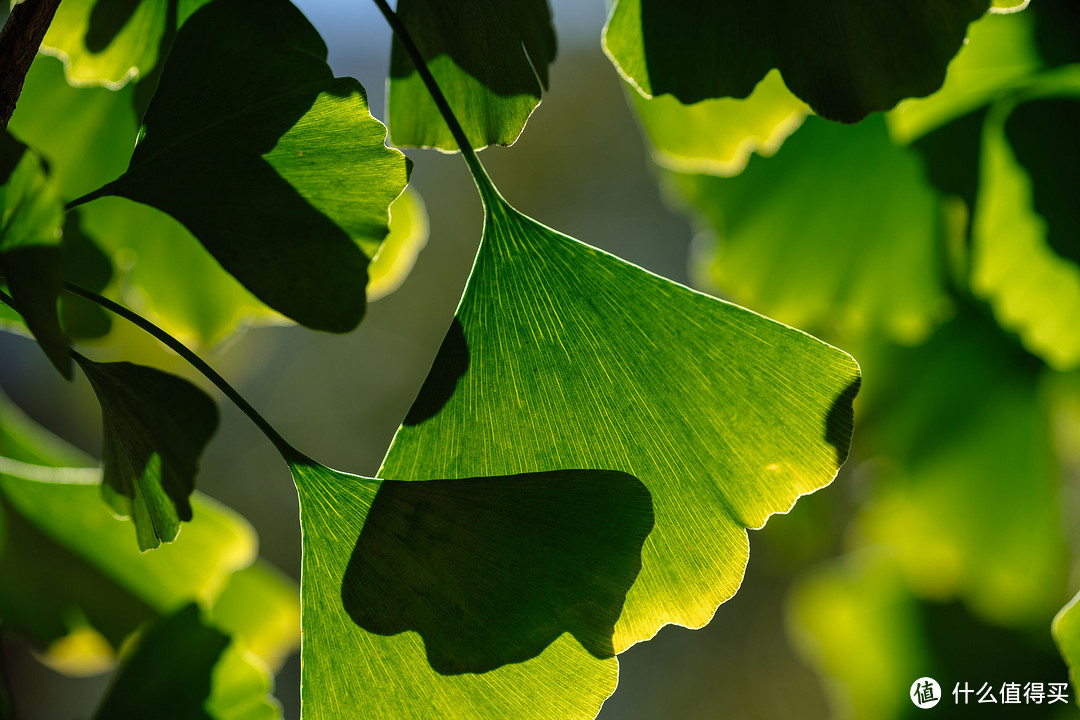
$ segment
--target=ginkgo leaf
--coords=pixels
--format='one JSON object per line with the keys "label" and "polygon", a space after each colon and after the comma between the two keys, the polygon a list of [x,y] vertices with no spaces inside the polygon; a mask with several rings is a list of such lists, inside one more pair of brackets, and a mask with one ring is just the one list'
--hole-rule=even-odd
{"label": "ginkgo leaf", "polygon": [[59,57],[64,61],[67,78],[74,85],[100,85],[116,90],[132,80],[146,75],[166,52],[176,30],[190,14],[209,0],[66,0],[58,8],[42,44],[42,51]]}
{"label": "ginkgo leaf", "polygon": [[0,276],[17,305],[14,309],[19,314],[51,362],[65,378],[71,379],[73,373],[69,343],[61,327],[57,307],[62,281],[62,235],[64,220],[62,203],[39,155],[4,131],[0,136]]}
{"label": "ginkgo leaf", "polygon": [[[610,642],[615,653],[649,637],[667,622],[700,627],[738,587],[747,561],[747,527],[760,527],[772,513],[788,511],[798,496],[828,484],[847,454],[851,428],[851,404],[859,383],[858,367],[849,356],[798,331],[658,277],[551,230],[516,212],[482,182],[487,214],[484,238],[465,295],[429,376],[387,456],[379,476],[406,481],[521,475],[569,470],[616,471],[638,478],[651,495],[655,524],[642,549],[640,575],[630,589]],[[579,680],[559,694],[549,690],[563,672],[585,673],[589,641],[563,636],[530,661],[467,677],[478,696],[466,695],[476,717],[591,717],[613,682]],[[443,695],[436,684],[423,692],[440,696],[439,711],[449,718],[460,697]],[[366,509],[374,500],[374,489],[354,483],[355,505]],[[396,647],[418,659],[419,643],[407,636],[392,636]],[[572,712],[535,704],[541,696],[548,702],[571,702]],[[613,673],[616,668],[598,665],[588,673]],[[425,682],[436,677],[423,667]],[[512,678],[516,690],[504,697]]]}
{"label": "ginkgo leaf", "polygon": [[[412,718],[501,717],[592,718],[616,683],[613,631],[626,597],[640,569],[642,545],[654,524],[649,493],[637,478],[617,471],[574,470],[421,482],[378,481],[331,471],[308,460],[290,464],[300,495],[303,538],[303,603],[302,698],[305,718],[375,717]],[[415,698],[429,698],[428,703],[412,704]]]}
{"label": "ginkgo leaf", "polygon": [[948,62],[962,46],[968,24],[986,12],[990,0],[921,0],[899,4],[872,5],[856,0],[833,1],[827,9],[797,0],[770,3],[616,0],[604,31],[604,48],[622,75],[646,98],[670,93],[686,105],[710,98],[746,97],[771,68],[779,69],[789,89],[825,118],[856,123],[871,112],[889,109],[904,98],[929,95],[941,86]]}
{"label": "ginkgo leaf", "polygon": [[740,176],[729,178],[692,175],[671,176],[672,184],[704,215],[716,238],[701,247],[693,267],[698,285],[724,293],[728,297],[797,327],[821,329],[856,337],[877,334],[907,342],[921,342],[948,312],[949,303],[944,290],[945,267],[940,235],[940,205],[933,187],[924,179],[917,154],[892,144],[881,118],[871,118],[854,127],[842,127],[811,116],[774,159],[754,158]]}
{"label": "ginkgo leaf", "polygon": [[666,168],[679,172],[734,176],[743,170],[752,152],[765,157],[773,155],[788,136],[799,128],[810,109],[787,90],[778,72],[772,70],[758,83],[753,92],[744,100],[729,98],[706,100],[690,105],[684,105],[671,96],[658,96],[648,100],[637,93],[629,93],[653,149],[653,160]]}
{"label": "ginkgo leaf", "polygon": [[367,267],[387,231],[388,205],[405,187],[410,163],[400,152],[384,146],[386,127],[370,116],[363,88],[352,78],[335,78],[326,62],[326,46],[301,13],[285,0],[219,0],[196,11],[179,32],[145,116],[143,130],[127,171],[118,179],[81,200],[115,194],[159,208],[182,222],[224,267],[261,300],[292,319],[313,328],[341,332],[353,329],[364,314]]}
{"label": "ginkgo leaf", "polygon": [[[1075,197],[1077,185],[1075,175],[1041,161],[1024,168],[1017,160],[1004,132],[1008,105],[998,105],[988,115],[983,135],[979,188],[972,228],[973,243],[971,284],[976,293],[990,302],[1001,326],[1017,331],[1026,347],[1056,369],[1067,370],[1080,364],[1080,335],[1075,331],[1080,321],[1080,275],[1075,230],[1070,237],[1070,210],[1058,200],[1039,198],[1040,207],[1054,206],[1047,217],[1041,217],[1035,203],[1034,174],[1039,173],[1039,190],[1059,182],[1066,197]],[[1062,127],[1047,128],[1055,137],[1037,138],[1044,122],[1025,127],[1039,110],[1039,106],[1020,114],[1020,122],[1010,125],[1010,135],[1022,136],[1026,154],[1047,151],[1052,143],[1069,141],[1059,134]],[[1061,249],[1057,253],[1050,243],[1055,241]],[[1075,105],[1077,100],[1059,101]]]}
{"label": "ginkgo leaf", "polygon": [[269,696],[273,683],[264,667],[260,668],[233,645],[229,636],[202,620],[198,605],[190,604],[171,615],[161,618],[147,629],[125,660],[95,716],[95,720],[124,720],[128,718],[153,716],[165,720],[273,720],[281,717],[281,706]]}
{"label": "ginkgo leaf", "polygon": [[415,264],[420,251],[424,248],[428,240],[429,224],[427,212],[422,198],[416,190],[410,186],[390,206],[391,216],[388,233],[369,267],[369,279],[367,289],[367,300],[371,302],[382,298],[396,291],[403,283]]}
{"label": "ginkgo leaf", "polygon": [[209,396],[187,381],[152,368],[126,363],[96,363],[76,353],[75,358],[86,375],[101,405],[104,430],[104,480],[102,487],[105,499],[119,515],[132,517],[140,550],[146,550],[175,539],[180,529],[180,522],[190,520],[192,513],[189,497],[193,490],[199,457],[218,425],[217,407]]}
{"label": "ginkgo leaf", "polygon": [[[460,0],[451,4],[434,0],[399,0],[395,11],[422,54],[473,148],[511,144],[517,139],[548,85],[548,67],[556,54],[556,40],[547,0],[525,0],[509,3],[492,0]],[[388,120],[394,145],[432,147],[448,151],[458,151],[457,144],[399,39],[395,37],[392,46],[388,92]]]}
{"label": "ginkgo leaf", "polygon": [[1014,16],[988,15],[971,24],[966,43],[949,65],[942,88],[928,97],[904,100],[886,115],[891,135],[899,142],[910,142],[1028,84],[1032,74],[1045,67],[1034,34],[1041,7]]}

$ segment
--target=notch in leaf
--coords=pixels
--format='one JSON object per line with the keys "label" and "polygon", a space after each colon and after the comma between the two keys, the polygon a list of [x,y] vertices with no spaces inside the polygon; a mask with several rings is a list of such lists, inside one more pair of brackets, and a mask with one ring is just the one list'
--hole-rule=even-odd
{"label": "notch in leaf", "polygon": [[706,3],[683,0],[617,0],[604,31],[604,49],[623,76],[646,98],[670,93],[685,105],[717,97],[746,98],[771,68],[779,68],[789,89],[825,118],[850,123],[859,121],[872,112],[887,110],[906,97],[929,95],[943,84],[947,64],[962,46],[968,24],[987,11],[989,0],[915,0],[899,3],[868,3],[861,0],[835,0],[826,4],[789,0],[761,3],[720,0]]}
{"label": "notch in leaf", "polygon": [[63,279],[61,246],[64,221],[63,205],[57,192],[49,180],[43,160],[31,149],[16,140],[5,131],[0,136],[0,277],[5,283],[24,322],[52,363],[63,376],[70,380],[73,376],[69,343],[61,327],[57,305]]}
{"label": "notch in leaf", "polygon": [[148,550],[176,539],[181,522],[193,518],[189,496],[193,492],[199,457],[218,425],[217,407],[209,396],[187,381],[152,368],[126,363],[96,363],[76,353],[74,357],[88,378],[102,408],[104,435],[104,469],[103,496],[116,513],[133,519],[140,549]]}
{"label": "notch in leaf", "polygon": [[180,29],[145,116],[143,130],[127,171],[118,179],[75,202],[84,202],[103,195],[123,196],[167,212],[187,227],[222,265],[263,302],[308,327],[341,333],[354,329],[364,314],[368,264],[388,231],[389,205],[406,187],[410,164],[403,154],[385,146],[386,127],[370,115],[364,89],[352,78],[335,78],[326,62],[327,48],[308,20],[286,0],[218,0],[196,11]]}

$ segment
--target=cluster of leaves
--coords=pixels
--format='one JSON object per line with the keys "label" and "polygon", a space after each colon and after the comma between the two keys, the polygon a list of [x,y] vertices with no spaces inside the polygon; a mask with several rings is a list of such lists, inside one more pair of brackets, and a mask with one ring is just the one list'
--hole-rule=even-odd
{"label": "cluster of leaves", "polygon": [[[64,0],[45,39],[34,65],[0,150],[0,259],[6,327],[31,334],[65,378],[79,365],[103,407],[103,471],[46,436],[6,404],[0,431],[0,621],[76,671],[100,668],[148,620],[97,717],[128,717],[147,707],[216,718],[274,717],[268,669],[297,643],[297,594],[303,611],[302,697],[304,717],[592,718],[617,682],[617,654],[671,623],[700,628],[739,587],[748,557],[748,531],[831,481],[848,455],[860,369],[847,354],[791,327],[648,273],[523,216],[501,197],[473,150],[517,139],[545,89],[556,43],[546,2],[400,0],[396,15],[378,0],[398,34],[391,55],[388,120],[394,144],[462,150],[485,206],[484,238],[451,329],[375,480],[329,469],[296,450],[175,338],[210,346],[249,323],[292,321],[316,330],[347,333],[361,321],[368,301],[401,281],[424,240],[423,204],[405,188],[411,166],[371,115],[360,83],[332,75],[322,38],[287,0]],[[1034,42],[1036,13],[980,19],[947,78],[944,70],[989,0],[922,1],[880,14],[847,0],[826,15],[790,0],[764,13],[748,5],[617,1],[603,43],[630,90],[667,185],[717,230],[700,281],[761,311],[858,347],[885,382],[867,398],[865,454],[895,459],[877,499],[856,518],[860,540],[883,548],[897,588],[913,597],[960,598],[994,623],[1036,624],[1059,598],[1064,549],[1048,514],[1056,501],[1042,388],[1051,372],[999,329],[1015,328],[1026,348],[1058,371],[1080,363],[1068,322],[1079,288],[1069,192],[1044,192],[1043,144],[1067,134],[1077,75],[1052,40]],[[195,385],[150,367],[89,360],[69,342],[104,337],[112,323],[102,307],[133,320],[195,364],[260,426],[288,464],[299,493],[304,547],[301,592],[254,559],[254,539],[243,521],[193,491],[199,456],[218,424],[214,401]],[[1021,468],[966,526],[950,521],[954,504],[1006,468]],[[811,633],[841,601],[817,602],[822,587],[842,595],[841,580],[809,580],[794,601]],[[1015,223],[1059,275],[1005,273],[1023,257],[1006,222]],[[994,41],[1023,58],[1006,73],[985,70],[1001,54]],[[133,524],[132,531],[88,495],[99,482],[110,509]],[[957,433],[937,451],[925,440]],[[1059,18],[1037,26],[1064,32]]]}

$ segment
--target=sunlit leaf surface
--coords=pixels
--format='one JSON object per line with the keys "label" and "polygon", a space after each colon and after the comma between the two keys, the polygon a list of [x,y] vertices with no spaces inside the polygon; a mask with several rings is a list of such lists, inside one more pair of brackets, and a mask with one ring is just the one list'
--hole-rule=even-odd
{"label": "sunlit leaf surface", "polygon": [[180,530],[180,522],[191,520],[192,512],[189,497],[193,490],[200,455],[217,428],[218,412],[213,400],[201,390],[187,381],[152,368],[126,363],[96,363],[76,354],[77,362],[85,373],[101,405],[104,430],[104,480],[102,488],[106,500],[117,514],[132,518],[140,550],[148,550],[175,539]]}
{"label": "sunlit leaf surface", "polygon": [[310,327],[339,332],[354,329],[364,313],[368,263],[387,232],[388,207],[407,182],[408,162],[400,152],[384,147],[385,127],[369,115],[364,89],[353,79],[332,77],[322,40],[298,10],[284,0],[219,0],[194,13],[178,34],[154,96],[146,112],[143,131],[127,172],[97,193],[123,196],[161,209],[181,221],[228,271],[269,306]]}
{"label": "sunlit leaf surface", "polygon": [[[512,144],[522,131],[548,83],[548,67],[555,57],[556,41],[547,0],[521,0],[509,3],[492,0],[460,0],[450,3],[433,0],[399,0],[396,11],[420,51],[474,148]],[[434,147],[451,152],[459,148],[398,38],[393,39],[388,96],[388,122],[394,145]]]}
{"label": "sunlit leaf surface", "polygon": [[378,481],[338,473],[309,462],[293,461],[304,532],[304,716],[590,718],[614,687],[617,669],[613,654],[653,635],[665,622],[701,627],[741,581],[748,550],[746,531],[831,480],[847,453],[859,369],[849,356],[802,333],[665,280],[537,224],[488,191],[485,236],[468,288],[426,383],[393,443]]}
{"label": "sunlit leaf surface", "polygon": [[389,225],[390,230],[369,267],[369,279],[367,289],[368,302],[377,300],[397,290],[405,280],[415,263],[418,255],[427,243],[429,230],[428,216],[423,200],[417,191],[410,187],[390,205],[391,218]]}
{"label": "sunlit leaf surface", "polygon": [[706,100],[690,105],[684,105],[671,96],[658,96],[648,100],[637,93],[630,94],[646,135],[653,148],[653,158],[660,165],[679,172],[705,173],[722,176],[736,175],[744,169],[752,152],[765,157],[773,155],[788,136],[801,125],[810,109],[787,90],[778,72],[770,71],[744,101],[730,98]]}
{"label": "sunlit leaf surface", "polygon": [[75,85],[99,85],[117,89],[131,80],[145,75],[156,65],[179,25],[196,9],[209,0],[66,0],[58,8],[43,42],[42,50],[64,59],[68,80]]}
{"label": "sunlit leaf surface", "polygon": [[940,206],[933,188],[926,182],[916,154],[892,144],[881,119],[870,119],[855,127],[842,127],[811,117],[774,158],[755,158],[740,176],[728,179],[699,175],[672,176],[673,183],[704,216],[716,235],[695,259],[698,284],[798,327],[821,329],[849,337],[877,334],[907,342],[920,342],[949,310],[944,288],[945,269],[940,227]]}
{"label": "sunlit leaf surface", "polygon": [[618,0],[613,6],[604,34],[604,48],[623,76],[646,97],[668,94],[687,104],[711,98],[746,97],[771,68],[779,69],[789,89],[825,118],[854,123],[874,111],[888,110],[905,97],[926,96],[941,86],[947,64],[961,47],[968,24],[986,12],[988,0],[921,0],[901,4],[871,5],[859,0],[832,1],[827,9],[796,0],[768,3],[723,2],[697,3],[684,0]]}

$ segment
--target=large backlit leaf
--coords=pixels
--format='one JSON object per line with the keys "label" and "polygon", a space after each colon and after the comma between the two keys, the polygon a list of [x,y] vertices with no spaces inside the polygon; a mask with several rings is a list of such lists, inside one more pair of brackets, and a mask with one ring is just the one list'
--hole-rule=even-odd
{"label": "large backlit leaf", "polygon": [[653,148],[653,158],[657,163],[675,171],[706,173],[723,176],[732,176],[742,171],[753,152],[763,156],[772,156],[787,137],[801,125],[809,110],[806,105],[787,90],[778,72],[772,70],[755,88],[752,94],[744,100],[729,98],[706,100],[690,105],[684,105],[671,96],[659,96],[648,100],[637,93],[630,93],[645,132]]}
{"label": "large backlit leaf", "polygon": [[209,0],[66,0],[58,8],[43,42],[42,51],[63,58],[70,83],[78,85],[101,85],[116,89],[131,80],[145,75],[154,68],[176,29],[196,9]]}
{"label": "large backlit leaf", "polygon": [[701,284],[797,327],[820,328],[853,336],[875,333],[914,343],[926,337],[949,307],[943,288],[945,269],[941,247],[939,204],[913,152],[893,145],[881,119],[870,119],[855,127],[841,127],[810,117],[774,159],[755,158],[740,176],[728,179],[698,175],[674,176],[674,183],[705,216],[717,236],[698,257],[697,275]]}
{"label": "large backlit leaf", "polygon": [[[434,0],[399,0],[396,12],[419,49],[474,149],[494,144],[510,145],[518,138],[548,83],[548,67],[555,57],[556,41],[547,0],[520,0],[508,3],[495,0],[461,0],[451,3]],[[390,132],[395,145],[434,147],[454,152],[459,148],[399,39],[393,39],[388,100]]]}
{"label": "large backlit leaf", "polygon": [[575,470],[413,483],[371,480],[333,471],[310,462],[293,462],[292,469],[300,495],[304,547],[302,697],[305,718],[377,717],[412,718],[503,717],[528,718],[591,718],[614,688],[617,672],[612,635],[628,590],[640,570],[642,545],[654,523],[649,493],[636,478],[621,472]]}
{"label": "large backlit leaf", "polygon": [[988,0],[920,0],[898,4],[870,4],[857,0],[832,1],[827,8],[797,0],[768,3],[724,1],[707,3],[665,0],[616,0],[604,32],[604,48],[623,75],[647,98],[668,93],[687,104],[711,98],[746,97],[771,68],[779,69],[788,87],[824,118],[854,123],[874,111],[887,110],[904,98],[929,95],[942,85],[947,64],[962,45],[968,24],[986,12]]}
{"label": "large backlit leaf", "polygon": [[180,30],[145,118],[142,136],[125,174],[92,195],[116,194],[159,208],[181,221],[229,272],[269,306],[310,327],[340,332],[352,330],[364,315],[367,266],[387,231],[389,203],[403,191],[409,166],[402,153],[384,147],[385,127],[369,115],[364,89],[352,78],[335,78],[325,60],[327,47],[305,18],[287,0],[219,0],[196,11]]}
{"label": "large backlit leaf", "polygon": [[147,629],[121,667],[96,715],[95,720],[124,720],[128,718],[153,716],[165,720],[273,720],[281,717],[281,707],[268,695],[272,690],[272,681],[265,669],[252,664],[230,641],[230,637],[201,620],[198,606],[192,603],[170,616],[162,618]]}
{"label": "large backlit leaf", "polygon": [[874,498],[861,513],[857,524],[866,542],[892,547],[908,584],[922,597],[937,601],[963,600],[977,616],[998,624],[1015,625],[1044,621],[1059,604],[1065,560],[1059,516],[1057,470],[1054,463],[1047,408],[1038,385],[1040,362],[1010,344],[991,321],[968,313],[961,314],[921,348],[897,349],[868,365],[868,372],[884,380],[864,399],[869,407],[860,437],[865,455],[882,459],[872,472],[877,482]]}
{"label": "large backlit leaf", "polygon": [[193,518],[189,497],[193,491],[199,457],[218,425],[217,407],[209,396],[187,381],[152,368],[126,363],[97,363],[76,355],[101,405],[104,429],[104,480],[102,488],[106,500],[119,515],[132,517],[140,550],[146,550],[174,540],[180,530],[180,522]]}
{"label": "large backlit leaf", "polygon": [[46,171],[39,155],[4,131],[0,136],[0,274],[17,306],[18,312],[54,366],[69,380],[72,376],[70,348],[60,324],[57,305],[63,279],[61,242],[64,219],[62,202]]}
{"label": "large backlit leaf", "polygon": [[[468,288],[430,374],[383,464],[383,485],[318,469],[293,468],[301,492],[305,547],[305,603],[305,618],[323,617],[336,628],[359,622],[366,632],[331,651],[305,644],[305,677],[317,678],[339,666],[345,653],[391,660],[369,661],[307,698],[343,697],[340,682],[357,682],[357,694],[394,717],[456,717],[462,707],[470,717],[591,717],[614,686],[616,665],[608,656],[650,637],[666,622],[701,627],[740,584],[748,551],[746,528],[762,526],[770,514],[788,510],[799,496],[827,484],[847,454],[858,369],[851,357],[800,332],[672,283],[548,229],[516,212],[488,188],[485,234]],[[440,638],[401,632],[428,623],[421,612],[413,623],[372,619],[379,606],[348,616],[334,585],[312,598],[316,573],[345,576],[359,560],[330,541],[355,537],[359,518],[368,517],[357,546],[367,548],[365,537],[401,537],[414,556],[407,563],[429,563],[431,569],[402,574],[420,578],[442,566],[434,549],[445,543],[483,547],[474,524],[451,521],[463,498],[488,497],[491,530],[509,522],[522,541],[543,544],[585,520],[599,526],[625,513],[602,509],[584,487],[604,479],[613,485],[602,502],[630,503],[634,477],[649,492],[655,524],[641,548],[641,569],[620,610],[601,613],[608,641],[568,623],[562,636],[546,631],[524,650],[494,659],[460,644],[433,650]],[[387,671],[407,697],[433,697],[433,705],[417,708],[371,694]],[[560,509],[540,524],[533,513],[555,501]],[[434,588],[464,583],[448,572]],[[499,491],[511,475],[527,487]],[[385,551],[373,547],[367,573]],[[463,609],[464,617],[484,618],[483,611]],[[568,529],[529,530],[556,522]],[[471,667],[488,672],[445,676]],[[573,534],[603,532],[586,524]],[[402,486],[389,480],[430,481]],[[308,624],[304,643],[316,642]],[[507,575],[506,586],[522,583]]]}
{"label": "large backlit leaf", "polygon": [[[1022,112],[1024,106],[1017,107],[1018,121],[1009,125],[1010,136],[1020,139],[1030,166],[1020,165],[1005,136],[1005,116],[1009,108],[1000,105],[988,116],[983,138],[979,189],[973,221],[973,251],[972,288],[991,303],[1001,325],[1018,332],[1026,347],[1060,371],[1080,365],[1080,282],[1080,267],[1074,259],[1080,256],[1077,251],[1076,219],[1067,205],[1080,188],[1075,171],[1048,158],[1031,163],[1030,153],[1052,152],[1055,159],[1063,157],[1053,143],[1068,142],[1073,129],[1056,126],[1057,118],[1038,119],[1036,114],[1048,110],[1045,100]],[[1054,107],[1077,105],[1077,100],[1050,102]],[[1038,192],[1048,191],[1047,197],[1036,197],[1034,175],[1038,174]],[[1050,132],[1052,136],[1038,137],[1038,132]],[[1050,243],[1062,249],[1056,252]]]}

